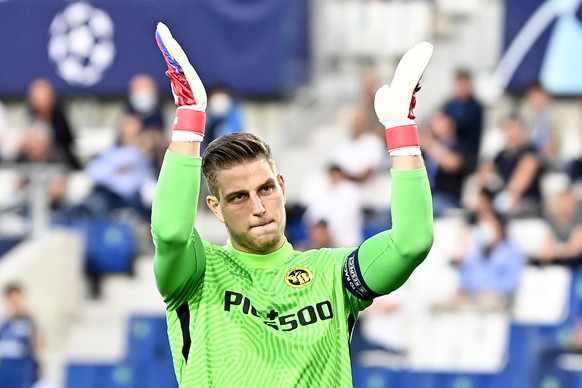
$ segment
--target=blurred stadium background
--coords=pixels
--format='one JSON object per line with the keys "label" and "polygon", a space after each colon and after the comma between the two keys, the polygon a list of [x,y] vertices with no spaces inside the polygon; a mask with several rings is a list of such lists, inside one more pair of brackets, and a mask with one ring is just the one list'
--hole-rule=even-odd
{"label": "blurred stadium background", "polygon": [[[365,85],[387,83],[402,52],[425,39],[435,44],[435,53],[422,82],[417,113],[421,130],[429,131],[432,116],[452,98],[457,70],[464,69],[472,75],[475,95],[484,112],[478,162],[486,163],[504,148],[503,119],[523,109],[531,86],[539,83],[550,94],[557,141],[552,155],[538,154],[545,164],[540,176],[539,214],[509,218],[508,233],[527,259],[508,309],[475,309],[435,312],[434,306],[451,298],[459,287],[459,271],[449,263],[457,255],[467,229],[466,215],[471,213],[471,173],[463,179],[463,203],[435,219],[435,244],[428,258],[406,284],[398,314],[386,314],[374,323],[377,337],[396,336],[401,351],[392,351],[360,330],[352,342],[355,387],[476,388],[511,387],[582,387],[582,357],[576,345],[575,324],[582,315],[582,283],[577,260],[540,260],[544,237],[553,224],[545,208],[558,195],[572,188],[580,211],[580,176],[568,174],[569,163],[580,157],[582,146],[582,8],[580,0],[268,0],[130,0],[58,1],[4,0],[0,2],[0,231],[0,288],[16,282],[24,287],[27,307],[37,325],[40,339],[37,352],[41,378],[37,386],[80,388],[137,387],[176,387],[166,335],[163,303],[156,291],[152,268],[153,250],[147,219],[123,205],[105,213],[90,213],[92,194],[99,183],[88,167],[99,156],[121,145],[128,113],[139,115],[131,105],[130,81],[136,74],[149,74],[157,85],[164,128],[170,128],[174,110],[164,65],[153,38],[156,22],[164,21],[185,49],[206,86],[227,85],[240,105],[244,129],[260,135],[272,144],[281,172],[286,176],[290,211],[307,208],[322,185],[334,150],[350,139],[354,107],[365,105]],[[386,227],[389,207],[389,163],[384,161],[363,188],[363,236]],[[39,76],[53,86],[70,126],[72,139],[61,142],[41,116],[31,119],[30,86]],[[225,243],[226,233],[209,212],[200,211],[197,225],[204,238],[217,243]],[[290,226],[289,235],[298,244],[308,244],[309,228],[299,215]],[[156,180],[144,176],[138,195],[146,207]],[[54,145],[70,149],[73,159],[66,161],[51,154],[66,152]],[[6,368],[7,346],[0,346],[0,368]],[[159,132],[152,150],[167,140],[167,132]],[[0,318],[8,315],[6,304],[0,305]]]}

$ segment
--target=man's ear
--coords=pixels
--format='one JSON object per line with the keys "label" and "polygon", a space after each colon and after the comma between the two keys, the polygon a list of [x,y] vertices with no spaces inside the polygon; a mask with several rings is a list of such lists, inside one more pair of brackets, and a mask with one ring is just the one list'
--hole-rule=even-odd
{"label": "man's ear", "polygon": [[206,201],[207,205],[221,223],[224,223],[224,218],[223,218],[218,198],[215,197],[215,196],[209,195],[206,197]]}
{"label": "man's ear", "polygon": [[286,192],[285,182],[284,178],[282,174],[278,174],[277,176],[277,180],[279,184],[280,185],[284,196],[285,196]]}

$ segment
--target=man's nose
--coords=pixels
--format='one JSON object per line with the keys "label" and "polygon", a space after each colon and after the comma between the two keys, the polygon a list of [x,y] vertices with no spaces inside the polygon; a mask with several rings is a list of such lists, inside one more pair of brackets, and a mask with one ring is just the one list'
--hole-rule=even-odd
{"label": "man's nose", "polygon": [[260,216],[264,214],[266,210],[264,207],[260,197],[258,195],[254,195],[253,197],[252,195],[252,204],[253,208],[252,209],[253,215],[255,215]]}

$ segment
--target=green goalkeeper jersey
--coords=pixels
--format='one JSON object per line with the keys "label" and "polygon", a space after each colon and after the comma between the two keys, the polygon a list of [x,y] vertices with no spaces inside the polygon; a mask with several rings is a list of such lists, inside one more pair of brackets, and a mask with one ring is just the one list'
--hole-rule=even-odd
{"label": "green goalkeeper jersey", "polygon": [[157,285],[167,305],[168,331],[176,376],[180,387],[352,387],[349,347],[351,331],[360,311],[369,305],[375,296],[387,293],[399,287],[426,255],[432,241],[432,212],[425,170],[393,171],[393,207],[401,200],[400,209],[393,209],[394,228],[371,238],[358,247],[314,250],[298,253],[288,242],[277,251],[266,255],[257,255],[238,251],[229,243],[225,246],[218,246],[202,240],[194,227],[197,200],[199,193],[201,159],[176,154],[169,151],[166,155],[159,180],[152,212],[152,232],[156,247],[155,268]]}

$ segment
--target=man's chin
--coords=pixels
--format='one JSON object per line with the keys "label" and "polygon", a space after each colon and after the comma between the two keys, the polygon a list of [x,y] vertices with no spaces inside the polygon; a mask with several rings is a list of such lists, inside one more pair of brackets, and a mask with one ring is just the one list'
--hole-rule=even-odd
{"label": "man's chin", "polygon": [[[279,249],[285,239],[284,234],[284,229],[275,223],[271,223],[262,227],[252,228],[247,232],[243,234],[239,234],[229,233],[230,237],[240,246],[245,248],[246,250],[260,254],[269,253]],[[264,227],[268,225],[268,229]],[[274,229],[270,227],[275,226]]]}
{"label": "man's chin", "polygon": [[278,233],[269,233],[267,234],[263,234],[259,236],[254,236],[250,245],[253,245],[250,248],[259,253],[263,253],[270,252],[274,251],[279,248],[283,239],[282,235]]}

